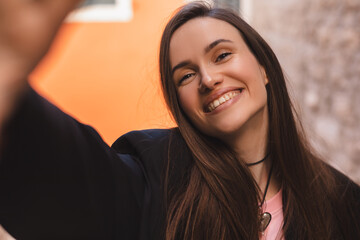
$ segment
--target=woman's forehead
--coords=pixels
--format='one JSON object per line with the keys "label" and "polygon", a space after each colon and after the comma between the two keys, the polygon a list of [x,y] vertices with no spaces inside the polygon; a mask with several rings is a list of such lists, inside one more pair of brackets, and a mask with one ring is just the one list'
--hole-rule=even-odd
{"label": "woman's forehead", "polygon": [[172,36],[170,42],[170,59],[173,65],[177,61],[185,60],[182,58],[196,54],[201,54],[208,45],[213,42],[219,39],[224,39],[234,41],[243,41],[239,32],[235,27],[228,23],[224,21],[217,19],[209,17],[198,17],[188,21],[176,30]]}

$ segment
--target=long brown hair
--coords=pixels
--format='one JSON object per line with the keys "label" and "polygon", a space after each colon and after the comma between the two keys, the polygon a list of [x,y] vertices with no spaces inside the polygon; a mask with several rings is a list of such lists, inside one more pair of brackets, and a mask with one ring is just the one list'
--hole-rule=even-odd
{"label": "long brown hair", "polygon": [[[259,188],[246,165],[237,159],[234,153],[223,143],[218,140],[205,135],[193,125],[180,106],[174,82],[172,78],[169,51],[170,40],[173,34],[178,28],[191,19],[201,17],[210,17],[227,22],[236,28],[259,63],[265,69],[269,82],[267,86],[269,117],[269,134],[268,145],[273,163],[273,173],[280,182],[283,193],[284,224],[283,228],[285,237],[293,239],[331,239],[335,230],[331,208],[333,207],[329,199],[336,198],[332,189],[333,177],[328,167],[312,153],[305,139],[290,100],[281,66],[272,50],[259,34],[236,14],[228,10],[213,8],[204,3],[197,2],[186,5],[178,10],[167,25],[163,33],[160,48],[160,69],[162,89],[167,104],[178,126],[178,130],[192,156],[190,167],[184,171],[182,180],[174,184],[169,184],[173,168],[169,167],[166,177],[167,215],[165,235],[166,240],[179,239],[241,239],[252,240],[259,239]],[[181,150],[178,144],[170,144],[169,157],[169,166]]]}

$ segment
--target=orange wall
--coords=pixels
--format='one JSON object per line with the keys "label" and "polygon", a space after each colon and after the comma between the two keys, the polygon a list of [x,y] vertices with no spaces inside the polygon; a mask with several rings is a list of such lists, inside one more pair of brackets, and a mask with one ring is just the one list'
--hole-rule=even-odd
{"label": "orange wall", "polygon": [[159,85],[157,57],[161,32],[169,17],[175,9],[184,3],[180,0],[133,0],[134,17],[130,22],[118,23],[68,23],[63,26],[49,54],[31,76],[31,83],[35,89],[66,112],[70,114],[79,120],[96,128],[109,145],[122,134],[131,130],[147,128],[163,128],[173,125],[164,106]]}

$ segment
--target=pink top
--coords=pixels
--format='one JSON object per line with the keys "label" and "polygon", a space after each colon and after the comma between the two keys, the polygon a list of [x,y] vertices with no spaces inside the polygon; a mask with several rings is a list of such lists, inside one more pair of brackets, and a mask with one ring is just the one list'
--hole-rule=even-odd
{"label": "pink top", "polygon": [[272,215],[271,220],[268,226],[263,234],[260,239],[261,240],[282,240],[286,239],[282,236],[283,233],[282,228],[283,224],[282,193],[281,189],[277,194],[276,194],[270,199],[264,202],[262,209],[264,212],[268,212]]}

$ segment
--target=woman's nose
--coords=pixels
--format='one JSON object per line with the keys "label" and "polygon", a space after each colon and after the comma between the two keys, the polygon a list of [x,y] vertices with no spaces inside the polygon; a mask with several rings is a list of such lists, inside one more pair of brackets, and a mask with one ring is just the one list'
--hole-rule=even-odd
{"label": "woman's nose", "polygon": [[223,79],[220,74],[212,73],[211,73],[208,71],[202,71],[201,74],[201,79],[199,83],[199,91],[202,93],[213,90],[217,85],[223,82]]}

